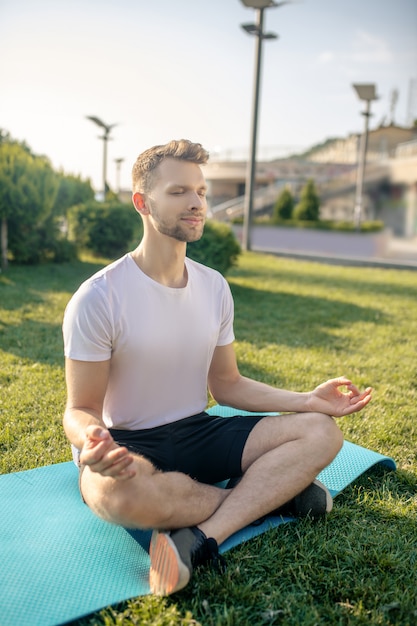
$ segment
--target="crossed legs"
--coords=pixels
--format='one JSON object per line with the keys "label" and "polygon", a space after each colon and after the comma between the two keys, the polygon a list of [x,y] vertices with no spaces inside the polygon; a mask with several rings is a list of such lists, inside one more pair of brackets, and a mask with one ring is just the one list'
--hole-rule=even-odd
{"label": "crossed legs", "polygon": [[160,472],[147,460],[135,454],[136,476],[123,482],[92,472],[87,466],[81,474],[81,488],[86,502],[97,515],[109,521],[127,527],[169,529],[197,526],[209,537],[213,537],[219,544],[236,531],[287,502],[310,484],[321,470],[330,463],[342,446],[343,436],[332,417],[317,413],[266,416],[256,424],[249,435],[242,454],[242,479],[234,489],[227,490],[200,483],[179,472]]}
{"label": "crossed legs", "polygon": [[242,457],[243,477],[227,498],[211,517],[197,525],[209,537],[214,537],[219,544],[236,531],[289,501],[312,483],[318,473],[332,461],[343,444],[343,435],[333,419],[327,415],[312,413],[281,416],[264,417],[254,428],[248,438]]}

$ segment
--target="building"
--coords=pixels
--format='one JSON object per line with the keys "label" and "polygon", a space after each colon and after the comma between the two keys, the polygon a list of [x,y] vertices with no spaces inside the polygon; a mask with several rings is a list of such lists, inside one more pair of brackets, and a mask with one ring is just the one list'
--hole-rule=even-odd
{"label": "building", "polygon": [[[344,139],[331,139],[303,154],[291,158],[257,162],[254,210],[258,212],[270,212],[273,204],[283,187],[288,186],[296,197],[308,178],[314,180],[321,199],[321,218],[352,221],[355,202],[357,167],[360,135],[351,135]],[[388,124],[369,131],[364,186],[363,219],[380,219],[398,236],[412,237],[417,235],[417,129]],[[245,187],[247,165],[245,161],[223,161],[215,160],[202,167],[209,187],[208,197],[213,218],[226,220],[243,213]]]}

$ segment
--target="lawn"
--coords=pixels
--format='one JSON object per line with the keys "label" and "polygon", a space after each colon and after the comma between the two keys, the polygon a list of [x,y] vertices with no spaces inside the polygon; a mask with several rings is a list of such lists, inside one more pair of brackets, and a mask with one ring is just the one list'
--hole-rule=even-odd
{"label": "lawn", "polygon": [[[187,588],[171,598],[141,597],[77,622],[78,626],[97,624],[129,626],[133,624],[227,626],[344,624],[417,625],[417,274],[413,271],[330,266],[246,253],[228,276],[235,300],[236,348],[242,373],[285,388],[306,391],[328,378],[346,373],[360,386],[374,386],[374,400],[362,413],[338,420],[347,439],[393,457],[397,461],[398,471],[371,470],[337,497],[332,513],[319,523],[306,520],[281,526],[227,553],[228,571],[220,576],[207,569],[198,571]],[[82,280],[101,267],[103,262],[91,260],[70,264],[33,267],[11,267],[6,274],[0,274],[0,473],[11,472],[69,460],[70,452],[60,424],[65,400],[61,329],[62,314],[69,297]]]}

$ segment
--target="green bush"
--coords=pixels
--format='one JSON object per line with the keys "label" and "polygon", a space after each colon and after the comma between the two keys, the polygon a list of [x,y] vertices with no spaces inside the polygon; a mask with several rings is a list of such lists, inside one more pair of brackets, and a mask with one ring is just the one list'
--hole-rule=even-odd
{"label": "green bush", "polygon": [[198,241],[189,243],[187,247],[187,256],[196,261],[215,269],[224,275],[237,262],[237,258],[241,251],[240,245],[234,234],[228,225],[222,223],[211,221],[206,221],[203,237]]}
{"label": "green bush", "polygon": [[71,262],[77,260],[77,250],[76,245],[72,242],[65,238],[58,238],[53,241],[51,246],[51,250],[53,261],[57,263]]}
{"label": "green bush", "polygon": [[50,216],[40,224],[29,225],[24,223],[19,224],[13,215],[9,220],[10,229],[9,242],[9,250],[13,262],[21,264],[37,264],[45,262],[53,262],[58,263],[72,261],[76,259],[77,253],[74,243],[67,240],[61,231],[59,221]]}
{"label": "green bush", "polygon": [[73,207],[69,213],[69,229],[70,239],[75,242],[78,248],[85,248],[91,250],[94,254],[112,258],[122,255],[129,250],[133,242],[136,244],[142,235],[142,223],[134,209],[130,204],[120,204],[91,202]]}
{"label": "green bush", "polygon": [[314,181],[311,179],[306,183],[301,192],[300,200],[294,210],[294,218],[303,221],[315,221],[319,220],[319,204],[320,206],[319,198],[316,191]]}
{"label": "green bush", "polygon": [[[302,229],[331,231],[348,232],[356,232],[357,230],[356,226],[353,222],[345,221],[322,220],[314,221],[304,221],[292,219],[290,220],[270,221],[270,225]],[[383,221],[373,220],[361,222],[360,232],[365,233],[379,232],[383,230],[385,226]],[[255,225],[268,225],[264,221],[258,220],[254,220]]]}
{"label": "green bush", "polygon": [[273,223],[277,223],[283,220],[291,219],[292,217],[294,206],[294,200],[292,195],[289,189],[284,188],[278,197],[273,207],[273,211],[272,218]]}

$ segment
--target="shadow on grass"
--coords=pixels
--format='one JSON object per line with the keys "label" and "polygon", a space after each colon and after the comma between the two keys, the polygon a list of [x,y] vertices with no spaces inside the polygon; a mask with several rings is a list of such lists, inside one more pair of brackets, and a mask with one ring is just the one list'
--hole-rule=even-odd
{"label": "shadow on grass", "polygon": [[[398,280],[398,271],[387,269],[341,267],[335,265],[334,270],[337,275],[332,275],[333,266],[326,266],[324,270],[321,264],[316,272],[304,272],[295,265],[290,267],[282,267],[278,258],[273,257],[277,265],[271,273],[271,266],[251,268],[236,267],[230,273],[230,277],[245,278],[254,280],[258,279],[267,281],[274,280],[279,284],[281,280],[283,284],[290,282],[299,285],[320,286],[328,290],[343,288],[354,293],[360,290],[369,294],[409,298],[413,300],[417,299],[417,287],[415,283],[415,276],[413,271],[411,284],[400,284]],[[369,272],[374,272],[374,280],[363,278],[369,276]],[[305,263],[305,261],[293,261],[293,263]],[[351,276],[356,272],[357,280]],[[401,271],[401,277],[406,275]]]}
{"label": "shadow on grass", "polygon": [[235,332],[238,340],[251,342],[258,348],[272,343],[309,348],[321,346],[328,348],[330,344],[333,350],[343,349],[352,342],[351,335],[348,339],[330,332],[350,327],[357,323],[386,324],[390,322],[378,308],[359,306],[355,304],[313,296],[297,295],[289,293],[273,292],[232,284],[231,288],[235,301]]}
{"label": "shadow on grass", "polygon": [[5,273],[0,275],[0,309],[13,311],[27,305],[41,304],[47,300],[44,294],[50,292],[67,292],[72,295],[82,282],[102,268],[104,264],[78,261],[73,263],[53,264],[34,266],[13,266]]}
{"label": "shadow on grass", "polygon": [[[235,330],[238,341],[247,341],[259,348],[269,344],[285,344],[291,347],[330,347],[334,350],[343,350],[352,343],[351,337],[347,338],[331,331],[343,329],[357,323],[385,324],[389,322],[378,309],[319,297],[276,292],[237,285],[232,283],[231,287],[235,300]],[[81,282],[102,268],[104,264],[76,262],[67,264],[32,267],[14,266],[6,275],[0,275],[0,294],[1,308],[7,311],[22,310],[22,322],[15,324],[0,321],[0,348],[17,356],[54,364],[61,363],[62,353],[61,325],[24,319],[25,309],[46,306],[50,294],[67,294],[67,299],[77,289]],[[311,281],[314,277],[303,276],[300,272],[296,279]],[[328,279],[316,279],[326,285]]]}
{"label": "shadow on grass", "polygon": [[[247,341],[259,349],[271,344],[310,348],[317,347],[331,348],[335,351],[352,348],[352,337],[333,333],[358,323],[386,324],[390,321],[376,308],[359,306],[355,304],[311,296],[274,292],[236,285],[232,285],[232,290],[235,301],[235,329],[236,337],[239,342]],[[80,268],[74,277],[74,271],[66,271],[63,267],[53,282],[46,280],[44,276],[42,281],[30,280],[20,281],[16,280],[13,286],[6,287],[10,290],[6,298],[2,298],[1,307],[5,310],[22,309],[22,320],[17,324],[0,321],[0,349],[20,357],[55,365],[61,364],[63,351],[61,325],[25,318],[25,309],[45,306],[48,302],[48,293],[55,289],[62,293],[68,293],[68,299],[80,283]],[[87,268],[81,268],[87,277],[100,267],[86,264]]]}
{"label": "shadow on grass", "polygon": [[[66,302],[84,280],[102,268],[103,264],[95,263],[73,262],[75,263],[53,264],[36,266],[13,266],[5,273],[0,275],[0,349],[15,356],[20,358],[52,365],[63,365],[63,347],[61,323],[50,323],[29,317],[42,317],[42,308],[48,307],[51,301],[50,296],[54,297],[63,294],[62,317]],[[1,311],[18,312],[20,318],[20,322],[9,322],[6,314],[2,315]]]}
{"label": "shadow on grass", "polygon": [[[380,462],[356,478],[349,487],[337,496],[336,502],[343,504],[345,497],[347,501],[356,493],[360,492],[378,497],[382,503],[386,500],[388,495],[394,499],[409,502],[417,495],[417,477],[415,473],[407,470],[398,468],[393,470]],[[417,519],[413,511],[412,517],[416,525],[417,531]],[[365,497],[365,502],[370,500]]]}
{"label": "shadow on grass", "polygon": [[54,366],[58,365],[60,366],[64,364],[62,333],[60,324],[51,324],[30,320],[25,320],[16,325],[0,323],[0,349],[15,356],[23,359],[50,365]]}

